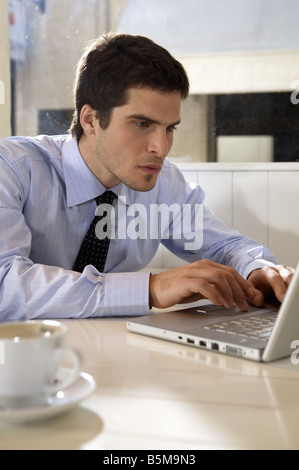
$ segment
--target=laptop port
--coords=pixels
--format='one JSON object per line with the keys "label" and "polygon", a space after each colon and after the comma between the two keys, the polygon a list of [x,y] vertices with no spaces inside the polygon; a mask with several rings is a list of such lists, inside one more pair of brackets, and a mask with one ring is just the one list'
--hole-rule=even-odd
{"label": "laptop port", "polygon": [[242,349],[240,348],[235,347],[231,346],[226,346],[226,353],[230,355],[241,356],[242,356]]}
{"label": "laptop port", "polygon": [[206,347],[207,344],[206,341],[200,340],[199,345],[202,347]]}
{"label": "laptop port", "polygon": [[195,342],[193,339],[189,338],[187,338],[187,343],[194,344]]}
{"label": "laptop port", "polygon": [[216,343],[212,342],[211,345],[211,349],[214,350],[219,350],[219,345]]}

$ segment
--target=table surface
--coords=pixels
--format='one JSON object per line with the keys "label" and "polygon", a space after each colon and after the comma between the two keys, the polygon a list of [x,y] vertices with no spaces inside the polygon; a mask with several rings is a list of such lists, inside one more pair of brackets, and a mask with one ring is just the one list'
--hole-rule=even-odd
{"label": "table surface", "polygon": [[102,450],[131,449],[139,450],[246,449],[299,449],[299,366],[293,365],[289,358],[269,364],[261,364],[139,335],[126,331],[126,319],[109,319],[68,320],[63,321],[69,328],[67,342],[82,352],[84,360],[82,369],[93,376],[96,382],[96,388],[92,394],[70,410],[50,418],[22,424],[0,421],[0,449],[98,449]]}

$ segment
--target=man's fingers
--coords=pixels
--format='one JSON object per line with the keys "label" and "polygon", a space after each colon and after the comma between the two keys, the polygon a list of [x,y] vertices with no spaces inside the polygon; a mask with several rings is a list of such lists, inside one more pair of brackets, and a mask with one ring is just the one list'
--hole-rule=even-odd
{"label": "man's fingers", "polygon": [[264,303],[264,298],[274,292],[278,300],[282,301],[295,269],[281,265],[277,266],[265,266],[252,272],[246,281],[235,269],[206,260],[202,260],[194,263],[159,274],[151,276],[149,297],[151,306],[162,308],[168,307],[178,303],[189,302],[191,298],[194,301],[205,297],[217,305],[223,305],[229,309],[235,304],[239,310],[246,311],[248,307],[248,302],[256,306],[260,306]]}
{"label": "man's fingers", "polygon": [[282,302],[286,293],[288,286],[290,283],[293,276],[294,269],[283,266],[277,266],[273,275],[271,271],[270,282],[270,284],[274,292],[277,299],[281,302]]}
{"label": "man's fingers", "polygon": [[254,294],[248,299],[250,303],[251,304],[256,307],[260,307],[263,305],[264,301],[264,297],[263,293],[259,290],[257,289],[253,289]]}
{"label": "man's fingers", "polygon": [[246,281],[235,269],[217,264],[215,269],[207,270],[207,275],[209,275],[209,280],[214,283],[219,293],[224,299],[223,305],[228,308],[232,308],[235,304],[239,310],[244,311],[248,310],[248,304],[247,300],[251,301],[256,296],[257,292],[253,288],[248,281]]}
{"label": "man's fingers", "polygon": [[223,305],[228,308],[232,308],[235,304],[241,311],[247,311],[248,305],[246,298],[247,296],[244,290],[244,285],[233,272],[229,271],[216,270],[211,273],[212,282],[214,283],[215,287],[223,299]]}
{"label": "man's fingers", "polygon": [[283,301],[287,288],[291,281],[294,272],[294,268],[281,265],[277,265],[275,266],[266,266],[260,269],[253,271],[249,277],[249,283],[256,289],[265,297],[269,296],[272,293],[274,293],[277,299],[281,302]]}
{"label": "man's fingers", "polygon": [[287,287],[289,285],[292,279],[293,275],[295,271],[295,269],[291,267],[282,266],[280,270],[280,274],[284,281]]}
{"label": "man's fingers", "polygon": [[[167,297],[167,305],[171,296],[178,304],[187,300],[195,297],[208,299],[217,305],[223,305],[227,308],[231,308],[235,305],[242,311],[246,311],[248,307],[247,299],[253,296],[254,292],[249,283],[232,268],[204,260],[202,261],[193,263],[184,267],[175,269],[171,271],[164,273],[153,279],[151,284],[157,294],[152,295],[152,299],[158,300],[164,297],[163,302],[164,305]],[[164,286],[159,283],[160,279]],[[166,293],[169,286],[170,290]],[[161,306],[161,301],[158,305]]]}

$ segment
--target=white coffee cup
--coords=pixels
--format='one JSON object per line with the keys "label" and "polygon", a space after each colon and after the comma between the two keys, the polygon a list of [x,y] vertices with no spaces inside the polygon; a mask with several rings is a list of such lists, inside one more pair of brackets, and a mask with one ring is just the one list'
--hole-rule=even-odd
{"label": "white coffee cup", "polygon": [[[46,406],[49,397],[77,381],[81,365],[81,355],[73,349],[64,345],[67,328],[64,324],[53,320],[38,321],[33,320],[21,322],[0,323],[0,406],[6,408],[16,408],[32,406]],[[55,383],[55,379],[63,357],[71,358],[72,366],[67,368],[67,374],[63,381]]]}

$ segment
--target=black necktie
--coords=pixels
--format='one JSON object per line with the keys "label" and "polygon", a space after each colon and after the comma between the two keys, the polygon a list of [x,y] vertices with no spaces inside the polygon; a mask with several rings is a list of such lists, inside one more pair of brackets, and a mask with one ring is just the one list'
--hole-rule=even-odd
{"label": "black necktie", "polygon": [[[109,246],[111,234],[111,210],[114,198],[118,197],[111,191],[107,191],[96,198],[97,205],[97,211],[101,215],[96,215],[92,221],[86,234],[75,262],[72,269],[79,272],[82,272],[87,264],[91,264],[97,268],[100,273],[104,271],[105,264]],[[102,224],[98,224],[104,217],[105,219]],[[98,206],[105,205],[106,206],[102,206],[102,210]]]}

